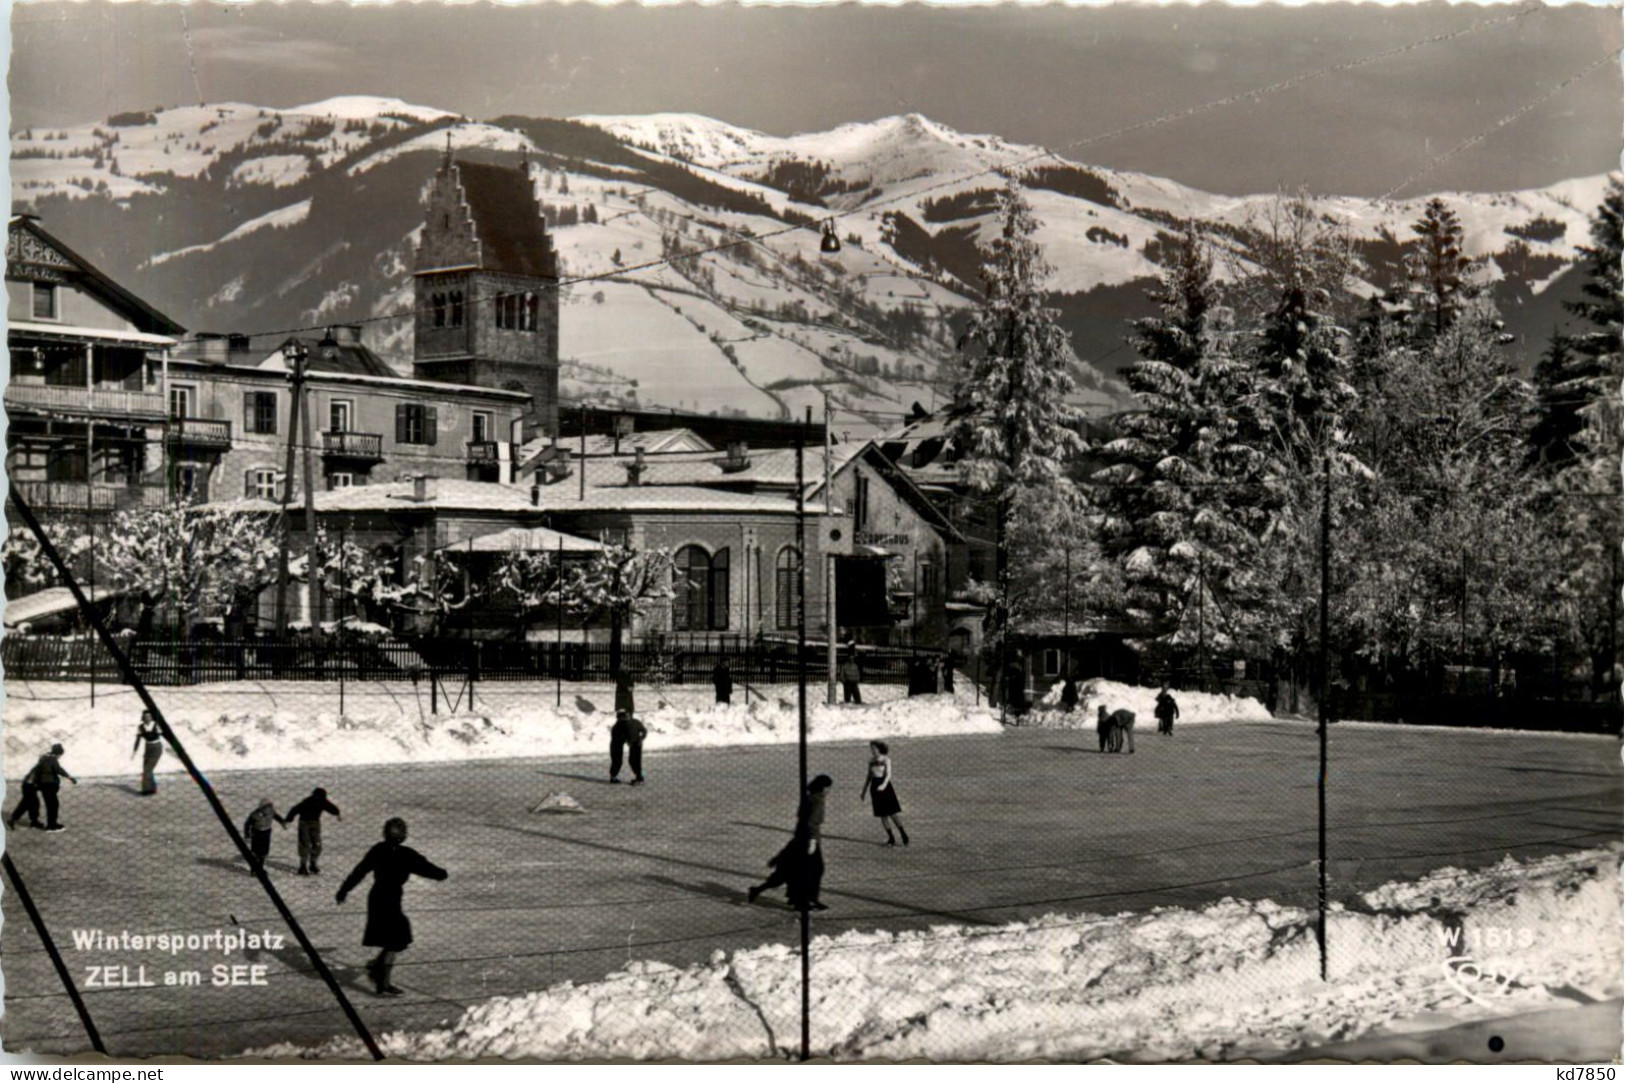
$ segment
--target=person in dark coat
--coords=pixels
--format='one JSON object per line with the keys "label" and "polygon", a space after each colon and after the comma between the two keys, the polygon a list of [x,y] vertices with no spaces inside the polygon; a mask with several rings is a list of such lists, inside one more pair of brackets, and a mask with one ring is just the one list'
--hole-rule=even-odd
{"label": "person in dark coat", "polygon": [[1005,670],[1005,680],[1006,700],[1009,711],[1016,715],[1024,714],[1028,708],[1026,692],[1026,671],[1019,662],[1011,662]]}
{"label": "person in dark coat", "polygon": [[274,824],[286,826],[287,819],[276,812],[274,804],[268,797],[260,801],[258,805],[244,822],[243,833],[248,842],[253,859],[258,866],[263,868],[270,850]]}
{"label": "person in dark coat", "polygon": [[1133,730],[1135,723],[1135,714],[1125,708],[1109,712],[1103,703],[1098,709],[1097,729],[1101,744],[1101,751],[1122,752],[1126,741],[1128,754],[1134,753]]}
{"label": "person in dark coat", "polygon": [[867,794],[871,799],[873,814],[880,820],[888,838],[887,846],[894,846],[897,841],[890,828],[895,825],[904,845],[909,845],[909,835],[900,820],[900,805],[893,783],[889,747],[883,740],[870,741],[871,755],[864,784],[860,794],[860,803]]}
{"label": "person in dark coat", "polygon": [[45,831],[58,832],[67,829],[59,821],[59,795],[61,779],[66,778],[76,786],[79,781],[60,764],[60,758],[64,753],[64,747],[59,743],[52,745],[50,751],[42,755],[31,772],[38,795],[43,802],[46,814]]}
{"label": "person in dark coat", "polygon": [[610,781],[618,784],[624,750],[627,761],[634,775],[631,785],[641,785],[645,781],[642,768],[642,746],[647,733],[646,727],[628,711],[618,711],[616,720],[611,729]]}
{"label": "person in dark coat", "polygon": [[733,688],[733,678],[725,659],[719,659],[712,673],[712,681],[715,689],[716,703],[726,705],[731,703],[731,696]]}
{"label": "person in dark coat", "polygon": [[35,780],[35,771],[31,768],[21,781],[21,795],[19,803],[7,818],[7,827],[12,830],[16,828],[18,820],[25,814],[28,818],[30,827],[39,829],[43,827],[39,819],[40,802],[38,789]]}
{"label": "person in dark coat", "polygon": [[143,796],[157,794],[157,786],[154,773],[163,753],[162,733],[149,710],[143,710],[132,750],[132,755],[144,745],[143,763],[139,793]]}
{"label": "person in dark coat", "polygon": [[941,661],[940,687],[942,692],[952,694],[954,690],[954,672],[953,659],[945,655]]}
{"label": "person in dark coat", "polygon": [[1164,735],[1172,735],[1174,722],[1179,717],[1179,708],[1165,684],[1156,698],[1155,714],[1158,722],[1158,733]]}
{"label": "person in dark coat", "polygon": [[618,716],[623,712],[628,715],[632,715],[635,711],[632,677],[626,671],[620,670],[615,674],[614,681],[615,688],[614,699],[614,708]]}
{"label": "person in dark coat", "polygon": [[1063,682],[1060,700],[1063,709],[1068,712],[1074,711],[1077,707],[1079,700],[1079,692],[1077,683],[1073,676],[1069,673]]}
{"label": "person in dark coat", "polygon": [[862,705],[860,682],[861,674],[855,649],[849,652],[839,669],[838,674],[843,690],[843,703]]}
{"label": "person in dark coat", "polygon": [[767,862],[774,870],[764,882],[748,889],[748,901],[754,903],[761,893],[777,886],[785,886],[788,900],[792,907],[799,910],[827,910],[827,906],[820,901],[821,883],[825,868],[822,846],[821,829],[824,820],[826,795],[833,783],[829,775],[819,775],[810,781],[798,809],[796,826],[790,841]]}
{"label": "person in dark coat", "polygon": [[370,873],[374,880],[367,899],[367,918],[362,946],[379,948],[379,954],[366,968],[379,996],[400,996],[403,991],[393,985],[390,980],[396,956],[413,942],[412,927],[402,907],[405,882],[413,875],[442,882],[448,878],[448,872],[430,862],[415,850],[404,845],[409,832],[405,821],[398,817],[387,820],[383,828],[383,841],[374,845],[343,881],[334,898],[341,906],[349,893]]}
{"label": "person in dark coat", "polygon": [[342,820],[341,810],[328,800],[325,788],[317,787],[308,796],[292,806],[285,820],[297,821],[297,841],[299,860],[298,875],[319,874],[319,860],[322,850],[321,816],[326,812]]}

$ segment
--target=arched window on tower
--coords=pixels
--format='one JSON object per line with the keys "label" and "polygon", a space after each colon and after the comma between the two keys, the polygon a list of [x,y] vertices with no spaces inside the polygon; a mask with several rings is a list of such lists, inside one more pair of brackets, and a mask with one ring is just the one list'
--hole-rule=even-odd
{"label": "arched window on tower", "polygon": [[526,295],[527,315],[527,330],[534,332],[539,330],[540,296],[533,292]]}
{"label": "arched window on tower", "polygon": [[446,322],[446,294],[437,292],[432,295],[432,319],[434,327],[444,327]]}
{"label": "arched window on tower", "polygon": [[464,317],[464,296],[462,290],[456,290],[450,294],[450,327],[463,327]]}

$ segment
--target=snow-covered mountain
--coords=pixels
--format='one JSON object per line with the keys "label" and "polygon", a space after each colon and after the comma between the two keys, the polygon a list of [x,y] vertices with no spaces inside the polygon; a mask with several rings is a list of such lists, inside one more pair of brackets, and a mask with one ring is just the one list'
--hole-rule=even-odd
{"label": "snow-covered mountain", "polygon": [[[1084,401],[1104,409],[1121,400],[1124,321],[1150,311],[1144,294],[1179,223],[1194,217],[1234,252],[1230,265],[1245,267],[1249,231],[1274,196],[1224,197],[1144,174],[1095,168],[990,135],[966,135],[915,113],[780,138],[693,114],[474,121],[394,99],[352,95],[282,110],[233,103],[118,115],[96,124],[13,133],[14,203],[43,215],[51,229],[194,330],[239,331],[366,320],[369,342],[404,370],[410,363],[409,325],[410,267],[427,182],[448,141],[460,155],[527,167],[552,223],[567,276],[592,279],[566,287],[561,345],[567,394],[700,410],[799,414],[828,395],[860,427],[931,402],[978,284],[978,251],[996,228],[990,213],[1001,170],[1020,174],[1041,221],[1053,300],[1075,335]],[[1528,357],[1537,355],[1575,284],[1572,268],[1607,179],[1599,175],[1528,192],[1447,194]],[[1385,202],[1335,197],[1319,200],[1325,213],[1345,223],[1377,277],[1397,262],[1423,198]],[[839,254],[820,253],[818,229],[832,219],[844,244]],[[638,267],[684,251],[686,258],[643,270]]]}

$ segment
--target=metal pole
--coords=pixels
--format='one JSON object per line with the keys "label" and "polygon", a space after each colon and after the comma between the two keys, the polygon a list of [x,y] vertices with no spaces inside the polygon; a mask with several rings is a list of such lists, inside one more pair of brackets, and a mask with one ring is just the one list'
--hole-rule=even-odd
{"label": "metal pole", "polygon": [[75,984],[47,927],[8,852],[0,855],[0,860],[16,894],[42,943],[80,1019],[93,1049],[104,1056],[107,1052],[82,996]]}
{"label": "metal pole", "polygon": [[275,598],[275,630],[279,643],[286,640],[287,630],[286,598],[289,580],[289,548],[291,544],[291,523],[288,511],[295,465],[296,440],[299,424],[300,399],[297,374],[303,364],[304,346],[293,339],[285,348],[285,358],[293,364],[290,373],[293,389],[291,396],[289,423],[282,490],[280,494],[282,536],[279,551],[277,587]]}
{"label": "metal pole", "polygon": [[302,363],[293,394],[301,400],[300,412],[303,453],[304,515],[305,521],[307,568],[307,588],[309,592],[312,641],[320,643],[322,634],[323,597],[314,566],[314,550],[316,531],[315,496],[312,459],[311,409],[306,399],[306,371]]}
{"label": "metal pole", "polygon": [[[806,581],[804,433],[798,432],[796,440],[796,521],[798,624],[797,678],[798,686],[798,803],[805,798],[808,783],[806,642],[807,635],[805,593]],[[810,1060],[810,910],[804,906],[800,911],[801,1013],[800,1060]],[[809,424],[812,409],[807,406]]]}
{"label": "metal pole", "polygon": [[1199,688],[1205,693],[1208,688],[1208,670],[1206,657],[1205,624],[1205,551],[1199,550],[1198,579],[1198,607],[1199,629],[1198,659],[1199,673]]}
{"label": "metal pole", "polygon": [[[345,659],[343,655],[344,636],[342,630],[343,613],[342,615],[343,595],[341,590],[335,602],[335,633],[340,639],[339,676],[339,696],[340,716],[344,716],[345,706]],[[339,529],[339,559],[340,575],[343,575],[345,547],[345,532],[342,525]],[[317,573],[313,566],[311,572],[313,579]],[[311,561],[314,565],[314,554]]]}
{"label": "metal pole", "polygon": [[580,408],[580,432],[579,437],[580,459],[578,466],[578,483],[579,499],[585,501],[585,483],[587,410],[584,404]]}
{"label": "metal pole", "polygon": [[562,706],[562,679],[563,659],[562,642],[563,620],[563,600],[564,540],[561,532],[558,540],[557,561],[555,572],[555,591],[556,637],[554,662],[556,682],[556,706]]}
{"label": "metal pole", "polygon": [[[86,531],[90,538],[90,542],[88,555],[90,576],[90,597],[94,604],[96,589],[95,583],[96,573],[95,553],[96,549],[95,528],[93,518],[87,513]],[[96,697],[97,645],[92,637],[89,650],[90,668],[89,680],[90,686],[90,705],[94,709]]]}
{"label": "metal pole", "polygon": [[1326,936],[1327,894],[1327,807],[1329,652],[1329,596],[1331,517],[1331,455],[1328,451],[1325,457],[1320,538],[1320,588],[1319,619],[1320,623],[1318,709],[1319,764],[1318,777],[1318,896],[1317,937],[1319,947],[1321,979],[1328,980],[1328,946]]}
{"label": "metal pole", "polygon": [[[826,702],[832,706],[837,702],[838,661],[836,643],[838,634],[835,554],[831,553],[825,558],[823,571],[825,580],[826,667]],[[826,389],[824,393],[824,505],[827,513],[832,500],[832,409]],[[821,527],[827,529],[824,538],[828,537],[826,520],[821,519]]]}

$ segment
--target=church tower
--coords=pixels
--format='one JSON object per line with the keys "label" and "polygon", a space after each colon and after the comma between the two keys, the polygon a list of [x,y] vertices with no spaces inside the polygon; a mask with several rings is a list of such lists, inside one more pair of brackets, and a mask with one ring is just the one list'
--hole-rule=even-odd
{"label": "church tower", "polygon": [[557,257],[527,170],[456,161],[448,150],[435,176],[415,267],[414,372],[419,379],[525,391],[532,395],[532,410],[525,420],[525,440],[558,433],[559,308]]}

